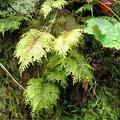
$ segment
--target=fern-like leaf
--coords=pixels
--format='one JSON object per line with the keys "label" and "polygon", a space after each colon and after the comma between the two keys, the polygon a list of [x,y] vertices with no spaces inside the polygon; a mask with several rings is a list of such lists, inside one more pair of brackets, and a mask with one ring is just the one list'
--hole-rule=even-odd
{"label": "fern-like leaf", "polygon": [[60,9],[65,5],[68,3],[64,0],[55,0],[57,1],[53,0],[47,0],[46,3],[45,1],[41,7],[41,8],[40,12],[44,15],[45,19],[47,15],[51,12],[53,8],[56,8]]}
{"label": "fern-like leaf", "polygon": [[5,33],[3,32],[9,31],[7,30],[12,31],[13,31],[19,28],[20,25],[22,20],[27,20],[28,18],[22,15],[16,16],[15,16],[11,14],[12,15],[10,15],[7,17],[0,20],[0,31],[3,35]]}
{"label": "fern-like leaf", "polygon": [[46,78],[47,80],[53,82],[54,84],[57,80],[57,84],[58,83],[64,88],[68,87],[67,86],[67,80],[66,82],[67,75],[66,75],[64,70],[60,70],[56,68],[57,69],[52,69],[48,71],[46,71],[47,75],[46,73]]}
{"label": "fern-like leaf", "polygon": [[59,83],[64,89],[67,85],[67,81],[66,80],[67,76],[64,69],[61,68],[60,65],[62,61],[62,58],[61,57],[57,55],[54,55],[50,57],[48,62],[46,66],[46,68],[44,72],[44,76],[45,75],[47,80],[53,82],[54,83],[56,82]]}
{"label": "fern-like leaf", "polygon": [[92,76],[91,70],[93,69],[87,62],[83,56],[75,50],[71,50],[73,51],[70,51],[69,56],[65,58],[63,63],[61,64],[64,68],[66,72],[66,74],[74,76],[73,77],[73,84],[77,83],[78,82],[82,82],[84,80],[88,80],[89,83],[92,84],[93,74]]}
{"label": "fern-like leaf", "polygon": [[50,57],[49,61],[47,65],[46,71],[45,69],[45,74],[48,81],[56,82],[57,80],[58,84],[60,81],[61,86],[65,88],[67,84],[66,78],[70,75],[72,75],[73,79],[73,84],[77,83],[78,82],[82,82],[84,80],[88,80],[91,85],[92,83],[93,76],[91,70],[93,70],[93,69],[87,62],[83,56],[78,52],[76,51],[78,50],[73,50],[69,52],[68,56],[65,57],[61,56],[53,55],[55,56]]}
{"label": "fern-like leaf", "polygon": [[3,17],[3,18],[8,16],[9,14],[9,12],[4,10],[0,10],[0,16]]}
{"label": "fern-like leaf", "polygon": [[79,42],[80,39],[82,39],[82,30],[80,29],[73,29],[73,30],[69,32],[63,31],[65,32],[62,32],[60,36],[57,36],[59,37],[55,39],[55,46],[54,47],[55,51],[56,51],[60,54],[58,55],[66,56],[68,51],[70,50],[72,46],[77,46]]}
{"label": "fern-like leaf", "polygon": [[15,52],[15,57],[19,58],[20,69],[20,73],[24,72],[25,67],[26,69],[31,62],[32,64],[36,61],[38,62],[42,62],[42,58],[47,56],[47,52],[50,52],[52,49],[52,41],[53,43],[52,39],[54,38],[50,33],[44,32],[40,32],[40,31],[35,29],[31,29],[31,30],[24,34],[22,36],[20,40],[17,45]]}
{"label": "fern-like leaf", "polygon": [[42,111],[44,109],[49,110],[53,109],[53,106],[56,105],[57,101],[57,100],[59,97],[59,90],[57,86],[55,84],[51,83],[45,83],[42,81],[46,81],[42,78],[38,78],[36,79],[32,78],[28,83],[28,86],[24,93],[24,95],[26,103],[31,105],[33,115],[34,114],[38,112],[38,111]]}
{"label": "fern-like leaf", "polygon": [[88,11],[86,10],[91,11],[92,7],[93,7],[92,4],[86,4],[84,5],[74,12],[77,14],[78,14],[83,11]]}

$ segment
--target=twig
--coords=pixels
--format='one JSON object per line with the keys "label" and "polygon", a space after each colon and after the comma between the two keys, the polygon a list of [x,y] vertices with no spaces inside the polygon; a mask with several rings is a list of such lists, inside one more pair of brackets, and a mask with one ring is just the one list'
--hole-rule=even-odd
{"label": "twig", "polygon": [[98,3],[99,3],[105,7],[111,12],[112,12],[112,14],[116,16],[116,17],[120,22],[120,17],[112,10],[106,5],[103,3],[99,1]]}
{"label": "twig", "polygon": [[25,90],[25,88],[18,83],[12,76],[6,68],[0,63],[0,66],[11,78],[21,89]]}
{"label": "twig", "polygon": [[8,7],[9,7],[18,14],[19,14],[21,13],[16,10],[5,0],[6,4],[7,2]]}

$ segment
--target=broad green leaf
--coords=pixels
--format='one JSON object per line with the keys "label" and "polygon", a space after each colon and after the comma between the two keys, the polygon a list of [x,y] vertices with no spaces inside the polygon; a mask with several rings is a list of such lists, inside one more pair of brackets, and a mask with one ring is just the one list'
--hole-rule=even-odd
{"label": "broad green leaf", "polygon": [[105,35],[102,35],[98,25],[96,25],[92,27],[93,32],[97,40],[98,39],[99,41],[99,39],[103,40]]}
{"label": "broad green leaf", "polygon": [[120,42],[120,22],[119,22],[114,25],[114,29],[116,32],[115,33],[118,39],[118,42]]}
{"label": "broad green leaf", "polygon": [[[113,35],[109,33],[110,34],[104,35],[102,35],[100,29],[99,31],[99,27],[96,25],[94,26],[93,27],[93,32],[95,36],[96,39],[100,41],[103,45],[105,47],[110,47],[111,48],[116,47],[118,50],[120,48],[120,44],[116,41],[114,40],[116,36],[115,35],[114,33]],[[111,37],[111,35],[112,35],[112,36]],[[117,38],[116,37],[116,39],[117,39]]]}
{"label": "broad green leaf", "polygon": [[84,30],[85,34],[86,33],[95,35],[95,38],[101,42],[104,47],[108,47],[113,48],[113,47],[117,49],[120,49],[120,22],[117,23],[113,26],[108,20],[97,18],[93,18],[87,21],[88,24],[88,28],[87,26]]}
{"label": "broad green leaf", "polygon": [[93,30],[92,27],[96,25],[98,25],[101,32],[101,34],[107,34],[112,27],[113,27],[111,23],[107,20],[98,18],[93,18],[89,20],[87,20],[88,27],[84,29],[85,34],[86,33],[93,34]]}

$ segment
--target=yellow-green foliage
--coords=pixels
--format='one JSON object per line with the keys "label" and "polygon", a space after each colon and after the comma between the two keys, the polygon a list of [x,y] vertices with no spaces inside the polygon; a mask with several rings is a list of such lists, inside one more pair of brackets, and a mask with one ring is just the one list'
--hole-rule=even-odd
{"label": "yellow-green foliage", "polygon": [[34,29],[32,29],[26,33],[22,35],[21,40],[18,42],[15,53],[15,57],[19,58],[20,70],[21,74],[23,72],[25,68],[27,68],[30,63],[32,63],[32,65],[35,61],[40,62],[42,62],[42,58],[45,57],[46,59],[47,55],[48,54],[46,53],[51,51],[53,47],[51,46],[53,45],[52,42],[54,41],[52,41],[54,37],[49,33],[45,32],[39,32],[41,31]]}
{"label": "yellow-green foliage", "polygon": [[32,112],[34,113],[43,109],[50,109],[52,105],[56,105],[56,101],[59,97],[58,95],[59,91],[55,84],[56,82],[62,86],[64,89],[68,85],[67,80],[67,76],[71,75],[73,79],[73,84],[78,83],[76,82],[81,82],[84,80],[88,80],[91,85],[93,77],[91,71],[89,71],[93,68],[88,64],[82,55],[78,52],[77,48],[79,43],[81,45],[82,35],[81,29],[74,29],[68,32],[65,31],[65,32],[60,35],[56,38],[52,35],[49,33],[40,31],[35,29],[31,29],[31,30],[24,34],[22,36],[20,40],[17,45],[15,52],[15,57],[19,58],[20,70],[21,74],[30,64],[34,64],[35,61],[43,63],[46,59],[42,59],[43,57],[48,59],[47,60],[45,65],[44,71],[42,71],[42,73],[41,78],[35,79],[30,80],[30,81],[24,95],[26,99],[26,102],[30,104],[32,108]]}
{"label": "yellow-green foliage", "polygon": [[84,5],[74,12],[77,14],[80,13],[84,11],[88,11],[86,10],[90,11],[93,10],[93,5],[91,4],[86,4]]}
{"label": "yellow-green foliage", "polygon": [[43,82],[46,81],[42,78],[38,78],[36,79],[33,78],[28,82],[28,86],[25,92],[24,91],[24,95],[26,102],[26,103],[30,104],[32,108],[32,113],[34,117],[34,113],[37,113],[37,111],[42,111],[43,109],[48,110],[53,109],[54,105],[56,105],[57,101],[57,100],[59,97],[59,91],[58,87],[55,84],[51,83],[46,82],[48,83]]}
{"label": "yellow-green foliage", "polygon": [[54,51],[58,52],[60,54],[58,55],[66,56],[68,51],[70,50],[72,46],[77,46],[79,42],[80,38],[82,38],[81,29],[75,29],[69,32],[64,32],[59,36],[56,38],[52,35],[50,33],[44,32],[39,32],[41,31],[34,29],[32,29],[26,33],[22,35],[21,40],[18,42],[15,53],[15,57],[19,58],[19,60],[20,68],[19,68],[21,73],[31,64],[29,63],[33,64],[36,60],[38,62],[42,62],[42,58],[44,57],[45,58],[47,57],[47,53]]}
{"label": "yellow-green foliage", "polygon": [[65,31],[61,33],[62,34],[58,36],[55,40],[55,46],[54,47],[55,51],[58,51],[59,55],[66,56],[68,51],[70,50],[72,46],[77,46],[79,42],[80,39],[81,41],[82,37],[81,29],[73,29],[72,31],[68,32]]}
{"label": "yellow-green foliage", "polygon": [[[43,29],[40,30],[36,29],[31,29],[27,32],[22,35],[16,47],[15,54],[13,55],[19,59],[20,68],[20,75],[27,67],[28,69],[29,65],[34,65],[35,62],[38,63],[44,64],[44,68],[41,73],[40,78],[34,79],[30,79],[29,83],[28,81],[28,86],[24,93],[25,100],[28,105],[29,103],[32,109],[33,116],[34,118],[35,114],[43,110],[47,111],[51,109],[56,105],[57,101],[58,98],[59,100],[59,91],[58,86],[61,87],[66,88],[66,87],[69,83],[69,81],[67,81],[68,76],[72,76],[73,84],[80,82],[84,80],[88,80],[91,85],[93,77],[91,72],[92,68],[87,62],[83,56],[78,49],[79,46],[80,48],[83,44],[83,36],[82,32],[83,30],[79,28],[74,18],[70,15],[64,15],[60,17],[57,13],[54,14],[56,14],[53,20],[51,16],[51,24],[49,21],[48,23],[42,26],[38,26],[37,28],[44,28],[45,25],[46,28],[43,33]],[[41,14],[42,12],[45,18],[50,12],[53,8],[56,8],[61,9],[61,7],[68,3],[64,0],[56,0],[58,1],[50,0],[46,0],[41,7]],[[61,28],[62,29],[58,30],[60,26]]]}
{"label": "yellow-green foliage", "polygon": [[64,62],[63,65],[67,74],[72,74],[73,78],[73,84],[77,83],[78,82],[82,82],[84,80],[88,80],[89,83],[92,84],[93,75],[92,75],[91,71],[93,68],[89,65],[85,59],[78,51],[74,50],[72,50],[69,55],[69,57],[66,57]]}
{"label": "yellow-green foliage", "polygon": [[92,77],[91,71],[93,68],[88,64],[83,56],[76,50],[72,50],[68,55],[68,56],[64,58],[64,57],[59,56],[55,55],[51,57],[46,67],[47,68],[44,72],[44,74],[45,74],[48,81],[56,82],[57,80],[58,84],[60,81],[61,86],[65,88],[67,86],[67,82],[66,80],[67,76],[72,75],[73,80],[73,84],[78,83],[76,82],[81,82],[86,79],[87,80],[88,80],[90,84],[92,84],[92,80],[93,76]]}
{"label": "yellow-green foliage", "polygon": [[[105,74],[110,71],[110,74],[115,81],[117,75],[114,76],[113,74],[119,74],[119,72],[111,72],[110,67],[106,68],[104,66],[102,56],[100,57],[99,55],[104,53],[97,45],[93,37],[89,38],[87,36],[83,37],[83,31],[89,34],[93,34],[105,47],[119,47],[118,44],[120,36],[119,33],[120,23],[114,24],[109,24],[109,21],[105,22],[99,18],[92,18],[92,21],[87,21],[88,25],[88,28],[80,29],[85,27],[87,16],[85,16],[90,14],[85,11],[91,11],[91,17],[93,17],[96,12],[93,15],[93,5],[98,1],[90,0],[86,1],[84,0],[80,1],[72,0],[26,0],[2,0],[0,3],[1,7],[0,16],[0,32],[4,34],[7,31],[13,31],[17,29],[22,28],[21,32],[20,34],[19,30],[14,32],[18,32],[17,37],[18,35],[24,33],[20,38],[20,40],[17,44],[14,55],[19,61],[19,69],[22,78],[22,72],[25,71],[25,73],[22,79],[24,86],[29,77],[28,83],[24,92],[24,96],[26,104],[30,106],[33,119],[44,120],[78,120],[76,119],[85,120],[117,120],[119,115],[119,98],[114,96],[118,96],[117,91],[115,95],[111,93],[115,90],[99,85],[100,89],[96,89],[98,79],[104,76],[108,77],[105,84],[112,83],[110,81],[111,77]],[[11,115],[9,119],[13,119],[12,115],[18,116],[20,110],[15,108],[17,108],[20,102],[16,99],[16,95],[11,94],[15,99],[8,98],[9,94],[4,95],[1,98],[3,102],[5,97],[5,105],[4,109],[10,111],[8,118]],[[6,57],[12,55],[6,52],[12,51],[11,47],[6,49],[6,46],[11,44],[13,42],[9,42],[8,36],[4,35],[6,36],[1,37],[1,42],[0,55],[3,56],[3,61],[5,61],[8,69],[13,66],[13,62]],[[89,90],[87,85],[82,84],[83,81],[88,81],[90,85],[92,84],[93,76],[92,72],[93,68],[86,60],[82,54],[83,54],[87,57],[91,57],[89,62],[96,68],[95,77],[93,86]],[[89,93],[92,89],[94,96],[90,95],[88,101],[89,102],[84,102],[86,98],[86,91],[88,96]],[[5,85],[11,90],[10,86],[9,81],[5,81]],[[76,104],[80,103],[78,105],[87,104],[87,106],[80,106],[83,108],[77,108]],[[67,100],[75,105],[74,109],[70,103],[64,104]],[[84,50],[82,48],[84,43],[83,38],[85,38],[86,46]],[[72,6],[76,5],[76,4],[81,6],[78,10]],[[116,64],[117,57],[115,57],[110,63],[111,65],[113,61]],[[100,66],[99,72],[96,67],[99,68],[99,64],[94,64],[94,62],[100,62]],[[23,20],[27,20],[26,23],[28,24],[21,24]],[[72,94],[75,94],[76,99],[72,99]],[[2,103],[0,109],[4,114]],[[24,70],[30,66],[31,70]],[[70,4],[64,9],[62,9],[64,6]],[[81,87],[83,87],[85,90],[81,91]],[[118,66],[116,65],[113,67],[115,68]],[[14,91],[18,94],[20,92]],[[5,40],[5,46],[3,44]],[[93,51],[96,49],[97,47],[97,51]],[[116,100],[116,103],[112,102]],[[14,119],[20,119],[19,117]],[[7,41],[9,44],[6,45]],[[80,86],[75,86],[80,84]],[[64,93],[59,93],[62,91]],[[25,31],[22,30],[25,28]],[[111,52],[116,53],[110,50]],[[114,14],[116,17],[118,16]],[[3,77],[5,76],[3,73]],[[6,104],[11,103],[9,105]],[[25,33],[23,32],[28,31]],[[10,70],[14,71],[13,69]]]}
{"label": "yellow-green foliage", "polygon": [[[4,18],[0,20],[0,31],[4,36],[4,32],[8,31],[8,30],[12,32],[13,31],[19,28],[19,27],[21,23],[21,21],[25,20],[29,19],[28,18],[22,15],[18,15],[18,16],[8,14],[9,15],[8,16]],[[7,14],[7,13],[4,13],[4,15],[7,16],[5,14]],[[4,12],[4,11],[3,10],[3,12]],[[2,13],[1,12],[1,14],[2,14]]]}
{"label": "yellow-green foliage", "polygon": [[56,82],[60,84],[61,86],[65,88],[67,85],[67,80],[66,82],[67,77],[67,73],[66,75],[65,71],[61,66],[61,64],[63,61],[62,57],[61,57],[57,55],[54,55],[50,57],[48,63],[47,62],[46,68],[44,72],[43,76],[45,76],[47,81],[55,83]]}
{"label": "yellow-green foliage", "polygon": [[50,12],[50,10],[51,12],[53,8],[56,8],[61,9],[62,7],[63,6],[67,4],[68,3],[64,0],[47,0],[46,3],[45,1],[41,7],[41,8],[40,12],[44,15],[45,19],[46,17]]}

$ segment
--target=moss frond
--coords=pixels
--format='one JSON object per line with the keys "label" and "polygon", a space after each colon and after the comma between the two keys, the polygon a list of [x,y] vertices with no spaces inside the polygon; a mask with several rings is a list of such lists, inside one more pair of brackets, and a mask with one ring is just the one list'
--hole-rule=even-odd
{"label": "moss frond", "polygon": [[54,37],[49,33],[45,32],[40,32],[40,31],[35,29],[31,29],[31,30],[24,34],[22,36],[20,40],[17,45],[15,53],[15,57],[19,58],[19,61],[20,67],[19,67],[21,74],[25,69],[26,68],[30,65],[31,62],[33,64],[35,61],[40,62],[42,62],[42,58],[45,57],[45,58],[47,57],[47,53],[51,51],[52,47],[52,42],[54,41],[52,41]]}
{"label": "moss frond", "polygon": [[41,8],[40,12],[44,15],[45,19],[47,15],[51,12],[53,8],[61,9],[63,6],[67,4],[68,3],[64,0],[55,0],[57,1],[53,0],[47,0],[46,3],[45,1],[41,7]]}
{"label": "moss frond", "polygon": [[79,40],[82,39],[82,30],[80,29],[73,29],[72,31],[68,32],[65,31],[61,33],[62,34],[58,36],[55,40],[55,46],[54,47],[55,51],[57,51],[59,55],[66,56],[68,51],[70,50],[72,46],[77,46],[79,44]]}
{"label": "moss frond", "polygon": [[24,95],[26,103],[31,105],[32,109],[32,114],[39,112],[37,111],[42,111],[43,109],[48,110],[53,109],[53,106],[56,105],[57,101],[57,100],[59,97],[59,90],[57,86],[55,84],[51,83],[46,83],[42,81],[46,81],[42,78],[38,78],[36,79],[32,78],[28,83],[28,86],[24,93]]}

